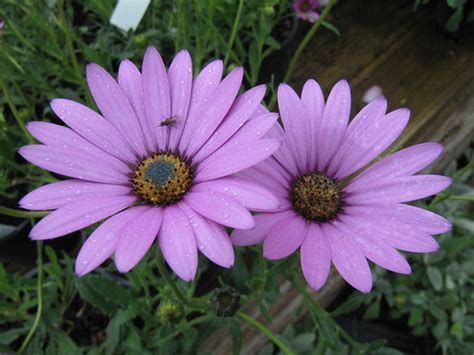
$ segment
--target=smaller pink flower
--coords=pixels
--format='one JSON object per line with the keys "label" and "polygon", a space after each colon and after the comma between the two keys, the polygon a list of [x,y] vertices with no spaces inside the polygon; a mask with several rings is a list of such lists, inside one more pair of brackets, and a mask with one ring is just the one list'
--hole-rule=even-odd
{"label": "smaller pink flower", "polygon": [[0,30],[2,30],[4,26],[4,20],[0,20]]}
{"label": "smaller pink flower", "polygon": [[366,90],[364,93],[362,98],[363,102],[368,103],[384,95],[381,87],[377,85],[373,85],[373,86]]}
{"label": "smaller pink flower", "polygon": [[315,11],[318,6],[318,0],[294,0],[293,3],[293,7],[297,17],[305,21],[314,22],[319,16],[319,14]]}

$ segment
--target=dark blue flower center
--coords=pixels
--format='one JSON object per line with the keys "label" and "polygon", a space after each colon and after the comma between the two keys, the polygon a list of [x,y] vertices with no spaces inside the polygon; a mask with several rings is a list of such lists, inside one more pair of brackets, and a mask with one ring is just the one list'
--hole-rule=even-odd
{"label": "dark blue flower center", "polygon": [[162,187],[166,185],[170,181],[174,178],[175,163],[169,161],[159,160],[160,161],[153,162],[148,165],[145,174],[145,178],[150,181],[154,183],[158,187]]}

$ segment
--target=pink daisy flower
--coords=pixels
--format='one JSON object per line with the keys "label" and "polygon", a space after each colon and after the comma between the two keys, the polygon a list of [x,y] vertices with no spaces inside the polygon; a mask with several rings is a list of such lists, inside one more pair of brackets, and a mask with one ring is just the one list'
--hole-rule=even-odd
{"label": "pink daisy flower", "polygon": [[318,6],[318,0],[294,0],[293,3],[293,8],[298,18],[299,18],[305,21],[314,22],[319,16],[319,14],[315,11]]}
{"label": "pink daisy flower", "polygon": [[265,86],[258,86],[237,97],[243,76],[242,68],[235,69],[222,79],[223,61],[215,61],[206,66],[193,81],[191,57],[187,51],[178,52],[168,71],[156,49],[150,47],[145,54],[141,72],[128,59],[121,62],[117,81],[97,64],[87,66],[87,81],[93,97],[102,115],[77,102],[58,98],[51,102],[52,109],[68,127],[44,122],[29,122],[28,128],[32,135],[43,144],[23,146],[19,152],[25,159],[42,168],[72,178],[43,186],[26,195],[20,202],[21,207],[32,210],[55,210],[34,226],[30,234],[31,239],[41,240],[60,237],[106,219],[85,242],[76,260],[76,274],[83,275],[93,270],[113,254],[118,271],[127,272],[141,260],[156,239],[167,262],[178,276],[187,281],[194,279],[198,261],[198,249],[214,263],[229,268],[234,262],[233,248],[224,226],[247,229],[255,225],[249,210],[275,209],[279,203],[275,196],[255,183],[242,180],[231,175],[262,161],[274,153],[281,143],[276,139],[262,138],[279,117],[274,113],[255,114],[256,110],[265,93]]}
{"label": "pink daisy flower", "polygon": [[281,259],[299,250],[302,270],[307,281],[313,289],[320,289],[327,279],[331,262],[346,281],[362,292],[370,292],[372,279],[367,259],[386,269],[407,275],[412,271],[406,260],[396,249],[418,253],[433,252],[440,246],[431,235],[447,232],[451,227],[450,222],[434,213],[404,203],[432,195],[446,188],[452,182],[447,177],[435,175],[413,175],[434,161],[442,151],[442,145],[434,143],[419,144],[389,155],[367,168],[371,162],[394,142],[404,129],[409,119],[409,109],[400,109],[387,113],[387,102],[382,96],[363,108],[349,124],[351,97],[349,85],[344,79],[334,86],[326,102],[319,86],[314,80],[308,80],[304,86],[301,98],[287,85],[281,84],[278,90],[279,109],[285,129],[276,124],[267,136],[283,140],[283,146],[269,159],[237,175],[260,183],[279,197],[281,205],[276,211],[257,215],[255,228],[244,231],[235,230],[230,238],[235,245],[250,245],[263,242],[263,255],[269,259]]}

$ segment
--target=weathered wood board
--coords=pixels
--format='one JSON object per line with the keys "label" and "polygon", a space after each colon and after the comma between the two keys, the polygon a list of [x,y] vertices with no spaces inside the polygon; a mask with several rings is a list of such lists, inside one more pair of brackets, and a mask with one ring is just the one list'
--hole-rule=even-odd
{"label": "weathered wood board", "polygon": [[[417,12],[413,12],[413,1],[382,1],[378,0],[358,1],[345,0],[337,4],[333,11],[331,20],[341,32],[340,37],[323,30],[316,35],[302,56],[292,84],[299,90],[307,79],[311,77],[317,80],[325,90],[326,95],[333,84],[341,78],[349,80],[353,93],[353,114],[362,107],[361,98],[365,90],[375,84],[381,86],[389,102],[389,109],[407,107],[411,109],[411,120],[403,135],[393,146],[392,150],[419,142],[428,141],[442,142],[446,147],[442,158],[432,167],[431,171],[440,171],[452,160],[459,156],[474,137],[474,37],[466,38],[461,42],[455,42],[437,31],[432,11],[427,7],[421,7]],[[270,309],[274,319],[270,324],[260,316],[256,304],[250,303],[244,306],[243,310],[254,316],[278,333],[293,320],[302,299],[287,281],[281,285],[282,298]],[[226,330],[215,333],[199,352],[210,352],[214,354],[230,354],[232,347],[232,341]],[[345,284],[338,275],[332,273],[329,282],[321,291],[315,294],[315,299],[325,306],[329,305]],[[263,335],[244,326],[242,354],[255,354],[268,341]]]}

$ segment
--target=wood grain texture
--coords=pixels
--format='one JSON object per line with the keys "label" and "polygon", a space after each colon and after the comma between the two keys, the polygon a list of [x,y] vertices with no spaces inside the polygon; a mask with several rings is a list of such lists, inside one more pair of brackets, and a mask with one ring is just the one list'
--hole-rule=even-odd
{"label": "wood grain texture", "polygon": [[[411,111],[411,120],[403,135],[389,150],[393,150],[419,142],[429,141],[442,142],[445,146],[445,153],[429,170],[439,172],[452,160],[459,156],[474,136],[474,41],[472,37],[459,43],[449,39],[437,31],[433,15],[429,7],[424,7],[413,13],[413,1],[346,0],[339,3],[334,9],[331,20],[341,32],[340,37],[323,30],[317,34],[304,53],[295,71],[295,77],[292,84],[298,91],[309,77],[316,79],[324,89],[326,95],[333,84],[342,78],[349,80],[353,95],[353,115],[363,106],[361,98],[365,90],[375,84],[381,86],[388,101],[390,110],[400,107],[408,107]],[[296,311],[301,306],[302,298],[286,281],[281,284],[282,297],[270,308],[274,319],[270,324],[259,315],[258,307],[252,302],[244,306],[243,310],[256,317],[276,332],[280,332],[286,325],[295,320]],[[232,347],[232,340],[226,331],[222,330],[213,336],[200,350],[216,354],[230,354]],[[321,291],[315,294],[315,299],[327,307],[344,286],[344,281],[333,271],[328,283]],[[255,354],[268,340],[262,335],[243,325],[243,339],[242,354]]]}

